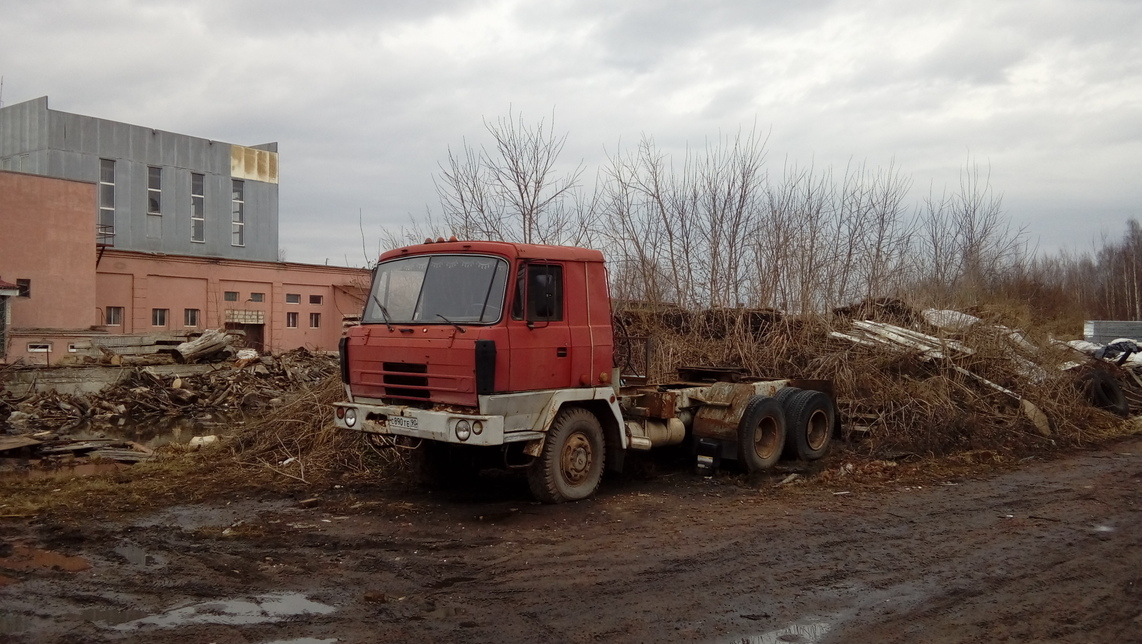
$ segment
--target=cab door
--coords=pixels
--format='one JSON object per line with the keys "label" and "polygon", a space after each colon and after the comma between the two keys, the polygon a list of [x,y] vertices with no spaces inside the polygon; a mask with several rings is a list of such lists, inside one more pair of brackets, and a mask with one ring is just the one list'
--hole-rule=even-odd
{"label": "cab door", "polygon": [[571,380],[571,360],[570,329],[566,319],[564,284],[564,268],[562,264],[542,261],[527,261],[519,264],[516,272],[508,321],[510,362],[509,391],[516,391],[566,388],[574,386]]}

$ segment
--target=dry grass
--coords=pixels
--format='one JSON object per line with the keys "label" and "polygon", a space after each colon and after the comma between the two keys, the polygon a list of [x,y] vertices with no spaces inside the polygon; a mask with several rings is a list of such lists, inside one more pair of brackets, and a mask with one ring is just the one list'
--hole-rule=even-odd
{"label": "dry grass", "polygon": [[277,475],[305,484],[334,480],[369,478],[386,473],[399,464],[400,455],[392,450],[378,450],[359,434],[335,428],[332,403],[344,400],[344,391],[338,376],[330,376],[325,380],[300,392],[286,403],[254,422],[248,424],[229,444],[235,460],[244,467],[265,469]]}

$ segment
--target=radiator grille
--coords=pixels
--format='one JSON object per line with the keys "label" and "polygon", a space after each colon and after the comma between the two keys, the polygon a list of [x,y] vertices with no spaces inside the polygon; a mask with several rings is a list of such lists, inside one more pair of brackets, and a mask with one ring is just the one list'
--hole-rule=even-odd
{"label": "radiator grille", "polygon": [[430,393],[428,386],[427,364],[417,364],[385,362],[383,366],[383,380],[386,396],[398,398],[408,398],[426,400],[430,398]]}

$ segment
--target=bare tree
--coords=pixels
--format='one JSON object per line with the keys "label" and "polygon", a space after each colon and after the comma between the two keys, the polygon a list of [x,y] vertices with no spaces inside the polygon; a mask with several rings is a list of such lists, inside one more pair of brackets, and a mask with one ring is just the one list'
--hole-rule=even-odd
{"label": "bare tree", "polygon": [[568,135],[556,136],[553,123],[538,122],[530,125],[509,112],[508,116],[483,124],[493,140],[493,147],[472,147],[465,140],[461,153],[449,149],[447,162],[443,164],[436,185],[445,224],[464,238],[500,239],[528,243],[584,243],[589,237],[596,209],[594,196],[583,193],[580,181],[583,171],[582,163],[565,173],[558,172],[557,163]]}

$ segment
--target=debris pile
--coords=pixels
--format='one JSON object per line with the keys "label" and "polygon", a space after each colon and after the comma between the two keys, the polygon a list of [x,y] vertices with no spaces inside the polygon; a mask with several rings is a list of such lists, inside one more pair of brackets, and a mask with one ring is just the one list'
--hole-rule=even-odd
{"label": "debris pile", "polygon": [[335,355],[316,353],[301,348],[276,356],[259,356],[249,350],[235,362],[201,374],[182,376],[160,376],[150,367],[134,367],[129,377],[97,393],[82,395],[63,394],[53,391],[33,393],[20,397],[0,394],[0,421],[6,420],[10,433],[49,430],[63,434],[83,426],[104,424],[145,423],[173,417],[192,419],[209,417],[220,412],[262,413],[278,404],[293,391],[328,379],[337,373],[337,359]]}
{"label": "debris pile", "polygon": [[1134,379],[1128,360],[1124,366],[1082,354],[1034,329],[1016,331],[996,316],[982,318],[955,311],[919,310],[900,300],[882,299],[860,303],[822,315],[776,318],[761,332],[743,325],[719,337],[697,332],[680,333],[665,325],[654,332],[656,348],[651,379],[664,380],[679,364],[738,366],[756,376],[825,379],[834,381],[844,435],[856,450],[878,457],[906,455],[921,457],[979,450],[1015,453],[1088,444],[1135,430],[1120,418],[1130,413],[1130,401],[1142,402],[1142,379]]}
{"label": "debris pile", "polygon": [[339,480],[355,476],[375,477],[382,472],[393,476],[403,471],[408,450],[396,449],[378,450],[370,438],[386,444],[387,437],[369,437],[339,429],[333,423],[332,404],[345,398],[339,376],[335,375],[304,389],[283,404],[245,425],[227,444],[240,464],[268,469],[278,475],[306,484],[325,479]]}
{"label": "debris pile", "polygon": [[51,432],[41,432],[33,435],[9,436],[0,436],[0,455],[7,457],[33,454],[41,460],[41,465],[45,465],[49,462],[58,463],[80,457],[130,463],[150,460],[154,455],[153,450],[136,442],[114,439],[74,439],[62,438]]}

